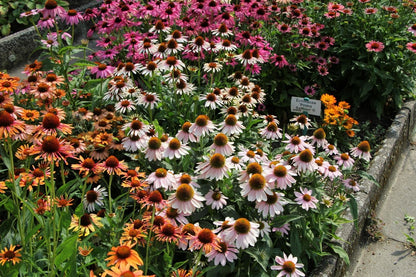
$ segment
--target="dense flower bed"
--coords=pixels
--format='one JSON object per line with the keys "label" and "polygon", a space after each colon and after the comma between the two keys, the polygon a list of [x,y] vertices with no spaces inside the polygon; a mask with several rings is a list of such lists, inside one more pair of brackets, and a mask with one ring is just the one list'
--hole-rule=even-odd
{"label": "dense flower bed", "polygon": [[[1,233],[0,273],[40,276],[146,276],[234,276],[305,275],[326,255],[336,253],[348,262],[345,251],[333,243],[336,228],[346,221],[342,213],[349,207],[356,217],[354,193],[359,190],[357,181],[371,157],[369,141],[354,138],[358,123],[349,113],[350,104],[325,91],[329,69],[343,62],[327,50],[335,45],[335,38],[323,34],[327,27],[307,15],[310,6],[300,1],[285,2],[249,1],[234,3],[215,1],[106,1],[82,14],[75,10],[65,10],[53,0],[47,0],[43,9],[31,11],[43,15],[36,27],[49,31],[41,40],[44,46],[43,56],[25,68],[26,79],[22,80],[2,72],[0,78],[0,130],[2,165],[0,188]],[[305,114],[293,114],[288,122],[279,123],[279,119],[270,108],[274,104],[283,108],[293,95],[320,99],[325,107],[322,120],[313,119]],[[93,26],[88,33],[100,49],[91,53],[86,39],[77,47],[73,41],[74,24],[91,19]],[[379,53],[381,43],[369,42],[370,54]],[[335,3],[329,3],[328,11],[338,13]],[[58,21],[68,25],[68,30],[59,30]]]}

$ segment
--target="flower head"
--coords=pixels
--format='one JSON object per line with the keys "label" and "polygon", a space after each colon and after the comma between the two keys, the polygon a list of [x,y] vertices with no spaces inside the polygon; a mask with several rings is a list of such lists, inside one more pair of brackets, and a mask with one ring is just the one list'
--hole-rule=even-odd
{"label": "flower head", "polygon": [[280,272],[277,277],[289,276],[287,277],[294,277],[305,276],[305,274],[301,271],[298,269],[303,267],[304,265],[300,263],[297,263],[297,258],[292,256],[292,254],[291,253],[288,257],[284,252],[283,254],[283,258],[278,256],[276,256],[275,260],[278,265],[275,265],[271,266],[272,271],[273,270],[279,270]]}
{"label": "flower head", "polygon": [[296,204],[302,205],[302,208],[308,211],[310,207],[311,208],[316,208],[316,203],[319,201],[314,197],[312,195],[312,190],[308,190],[306,189],[300,188],[300,194],[299,192],[295,192],[295,196],[298,197],[294,200],[298,203]]}
{"label": "flower head", "polygon": [[368,52],[380,52],[384,49],[384,45],[383,43],[378,41],[373,41],[373,40],[369,42],[365,45],[366,47]]}

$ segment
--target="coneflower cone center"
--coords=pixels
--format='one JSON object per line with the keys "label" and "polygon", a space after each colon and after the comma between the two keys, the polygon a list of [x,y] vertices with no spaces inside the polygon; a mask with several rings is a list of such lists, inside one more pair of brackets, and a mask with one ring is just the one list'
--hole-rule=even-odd
{"label": "coneflower cone center", "polygon": [[56,137],[52,136],[48,136],[44,138],[42,145],[42,150],[48,153],[54,153],[58,151],[60,146],[59,140]]}
{"label": "coneflower cone center", "polygon": [[45,6],[44,7],[49,10],[55,9],[58,5],[56,1],[54,0],[48,0],[45,2]]}
{"label": "coneflower cone center", "polygon": [[158,190],[154,190],[156,191],[151,192],[148,199],[149,199],[150,202],[156,203],[160,203],[163,199],[162,195],[161,194]]}
{"label": "coneflower cone center", "polygon": [[117,258],[121,259],[125,259],[131,256],[131,251],[130,247],[126,246],[122,245],[124,246],[119,246],[116,251],[116,254]]}
{"label": "coneflower cone center", "polygon": [[95,164],[95,162],[90,158],[85,159],[82,163],[82,167],[89,169],[90,169],[94,168]]}
{"label": "coneflower cone center", "polygon": [[37,168],[33,171],[33,176],[36,177],[43,177],[44,175],[43,171],[41,169]]}
{"label": "coneflower cone center", "polygon": [[111,156],[107,158],[105,162],[105,165],[110,168],[114,168],[118,166],[119,165],[119,161],[115,156]]}
{"label": "coneflower cone center", "polygon": [[187,184],[191,183],[192,180],[190,175],[186,174],[184,174],[180,177],[180,181],[181,183],[185,183]]}
{"label": "coneflower cone center", "polygon": [[206,98],[208,101],[214,102],[216,99],[216,95],[213,93],[211,93],[207,95]]}
{"label": "coneflower cone center", "polygon": [[249,185],[251,189],[255,190],[259,190],[264,188],[266,184],[266,181],[264,176],[256,173],[257,174],[253,174],[249,180]]}
{"label": "coneflower cone center", "polygon": [[14,258],[15,258],[16,255],[14,251],[9,250],[7,251],[3,254],[3,257],[7,258],[5,259],[10,259],[10,260]]}
{"label": "coneflower cone center", "polygon": [[291,143],[294,145],[299,145],[301,142],[300,138],[298,136],[294,136],[291,140]]}
{"label": "coneflower cone center", "polygon": [[302,162],[307,163],[311,162],[313,160],[313,156],[310,150],[308,149],[303,150],[299,155],[299,158]]}
{"label": "coneflower cone center", "polygon": [[205,115],[200,115],[196,118],[195,123],[195,124],[201,127],[203,127],[207,125],[208,123],[208,117]]}
{"label": "coneflower cone center", "polygon": [[262,169],[261,165],[255,162],[251,163],[247,166],[246,171],[249,174],[254,174],[258,173],[258,174],[262,173]]}
{"label": "coneflower cone center", "polygon": [[270,122],[267,126],[267,130],[271,132],[276,132],[278,129],[277,124],[274,122]]}
{"label": "coneflower cone center", "polygon": [[158,178],[162,178],[167,176],[167,170],[163,168],[158,168],[157,170],[156,168],[155,174]]}
{"label": "coneflower cone center", "polygon": [[85,227],[90,225],[91,223],[91,218],[89,214],[83,214],[85,215],[81,216],[80,221],[80,225]]}
{"label": "coneflower cone center", "polygon": [[160,148],[161,146],[161,141],[160,139],[155,137],[151,137],[149,140],[148,145],[149,149],[154,150],[156,150]]}
{"label": "coneflower cone center", "polygon": [[220,200],[222,195],[219,191],[215,191],[212,195],[212,199],[216,201],[219,201]]}
{"label": "coneflower cone center", "polygon": [[279,165],[275,167],[273,171],[274,175],[278,177],[285,177],[287,174],[287,169],[286,167],[282,165]]}
{"label": "coneflower cone center", "polygon": [[225,159],[223,155],[218,153],[217,153],[213,155],[210,160],[210,165],[214,168],[220,168],[224,167],[225,163]]}
{"label": "coneflower cone center", "polygon": [[303,196],[303,200],[308,202],[311,201],[312,197],[311,199],[311,195],[307,194],[304,194]]}
{"label": "coneflower cone center", "polygon": [[346,161],[349,160],[349,155],[345,153],[342,153],[344,154],[340,154],[342,155],[340,156],[342,160]]}
{"label": "coneflower cone center", "polygon": [[170,207],[166,210],[166,216],[169,218],[175,218],[179,215],[177,209]]}
{"label": "coneflower cone center", "polygon": [[60,124],[60,122],[59,118],[55,115],[51,113],[47,113],[44,117],[42,123],[43,127],[47,129],[53,129],[57,128]]}
{"label": "coneflower cone center", "polygon": [[285,261],[282,266],[282,268],[285,272],[290,273],[294,273],[296,269],[296,268],[295,264],[291,261]]}
{"label": "coneflower cone center", "polygon": [[217,134],[214,138],[214,144],[218,146],[224,146],[228,143],[228,139],[226,135],[221,133],[219,134]]}
{"label": "coneflower cone center", "polygon": [[241,219],[236,220],[234,224],[234,228],[237,233],[241,234],[245,234],[249,233],[251,227],[250,223],[247,219],[243,218],[239,218]]}
{"label": "coneflower cone center", "polygon": [[2,110],[4,111],[0,111],[0,127],[7,127],[12,125],[14,121],[14,119],[12,115],[7,112],[8,111]]}
{"label": "coneflower cone center", "polygon": [[98,67],[99,70],[102,71],[106,69],[107,67],[107,65],[105,64],[99,64]]}
{"label": "coneflower cone center", "polygon": [[175,138],[173,138],[169,143],[169,148],[173,150],[178,150],[180,148],[181,144],[179,140]]}
{"label": "coneflower cone center", "polygon": [[367,153],[368,152],[370,151],[370,146],[368,142],[369,141],[363,141],[359,143],[357,147],[357,148],[363,152]]}
{"label": "coneflower cone center", "polygon": [[92,203],[93,203],[98,199],[98,195],[96,191],[92,190],[89,190],[86,194],[86,198],[87,202]]}
{"label": "coneflower cone center", "polygon": [[161,232],[166,236],[173,236],[175,233],[175,227],[171,224],[167,223],[169,224],[165,224],[162,228]]}
{"label": "coneflower cone center", "polygon": [[212,243],[214,240],[214,236],[213,232],[209,229],[205,228],[198,233],[198,240],[205,244]]}
{"label": "coneflower cone center", "polygon": [[314,137],[319,140],[325,139],[326,135],[325,131],[321,128],[320,128],[316,130],[315,130],[313,134]]}
{"label": "coneflower cone center", "polygon": [[266,203],[270,205],[275,204],[277,202],[278,198],[279,198],[277,192],[276,194],[274,191],[272,195],[268,195],[268,194],[266,195],[267,197]]}
{"label": "coneflower cone center", "polygon": [[231,114],[227,116],[225,120],[226,125],[233,126],[235,126],[237,122],[237,118],[232,114]]}
{"label": "coneflower cone center", "polygon": [[184,202],[188,201],[192,199],[194,195],[194,191],[192,187],[188,184],[184,183],[177,188],[176,194],[176,198]]}

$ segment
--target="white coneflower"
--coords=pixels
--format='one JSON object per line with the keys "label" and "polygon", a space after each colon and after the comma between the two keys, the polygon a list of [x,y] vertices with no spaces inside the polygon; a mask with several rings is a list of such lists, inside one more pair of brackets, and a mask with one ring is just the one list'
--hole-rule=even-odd
{"label": "white coneflower", "polygon": [[105,188],[101,188],[99,185],[92,190],[87,191],[83,200],[84,207],[89,213],[94,211],[95,209],[95,205],[101,207],[105,206],[103,201],[105,196],[107,196],[107,193]]}
{"label": "white coneflower", "polygon": [[145,64],[146,65],[142,65],[139,67],[139,71],[145,76],[149,76],[158,75],[160,71],[159,70],[159,61],[157,60],[153,61],[150,61]]}
{"label": "white coneflower", "polygon": [[370,145],[368,141],[362,141],[355,147],[350,150],[352,156],[357,158],[361,158],[368,162],[369,162],[371,158],[370,149],[371,151]]}
{"label": "white coneflower", "polygon": [[139,72],[140,64],[135,64],[131,62],[126,62],[122,68],[120,69],[116,69],[114,73],[114,75],[118,76],[122,75],[123,76],[130,76],[133,74],[137,74],[138,70]]}
{"label": "white coneflower", "polygon": [[142,137],[132,135],[131,136],[127,136],[122,139],[122,145],[125,150],[129,152],[136,152],[136,151],[144,149],[146,146],[147,138],[144,136],[140,136]]}
{"label": "white coneflower", "polygon": [[203,67],[204,70],[209,73],[215,73],[221,71],[222,67],[222,64],[221,64],[217,62],[211,62],[209,63],[205,63]]}
{"label": "white coneflower", "polygon": [[175,69],[183,70],[185,68],[185,64],[180,60],[173,56],[168,56],[165,60],[161,61],[160,66],[160,68],[167,71],[171,71]]}
{"label": "white coneflower", "polygon": [[203,37],[199,36],[197,36],[192,43],[189,44],[190,51],[194,53],[200,53],[204,51],[209,50],[210,46],[210,43],[206,41]]}
{"label": "white coneflower", "polygon": [[147,131],[148,127],[144,123],[139,120],[135,118],[130,122],[127,123],[122,126],[122,130],[124,131],[127,131],[127,136],[136,136],[141,137],[145,135]]}
{"label": "white coneflower", "polygon": [[290,139],[282,142],[287,144],[285,148],[285,150],[289,150],[292,153],[297,153],[306,149],[309,149],[314,153],[313,147],[309,144],[306,141],[307,136],[295,136],[291,137],[285,136]]}
{"label": "white coneflower", "polygon": [[312,140],[311,145],[312,145],[316,144],[318,148],[319,147],[325,148],[328,144],[328,142],[326,139],[326,134],[323,128],[319,128],[314,131],[312,136],[309,138]]}
{"label": "white coneflower", "polygon": [[177,138],[172,138],[168,140],[168,144],[164,152],[164,157],[171,159],[176,158],[178,159],[179,158],[188,154],[191,148],[189,146],[182,144],[181,143]]}
{"label": "white coneflower", "polygon": [[198,163],[196,170],[199,174],[198,178],[205,179],[213,179],[220,180],[225,178],[228,174],[229,170],[229,166],[227,161],[223,155],[219,153],[216,153],[211,156],[207,158],[205,162]]}
{"label": "white coneflower", "polygon": [[223,40],[217,43],[217,47],[222,50],[225,51],[230,52],[234,51],[238,49],[236,45],[231,42],[231,41],[227,39],[223,39]]}
{"label": "white coneflower", "polygon": [[214,36],[227,37],[231,36],[233,33],[232,31],[228,29],[227,25],[225,23],[221,23],[218,28],[211,31]]}
{"label": "white coneflower", "polygon": [[243,197],[247,197],[248,201],[256,201],[258,202],[267,200],[267,195],[271,195],[273,193],[272,192],[268,185],[264,176],[260,174],[256,173],[256,174],[251,175],[248,181],[240,185],[242,189],[241,194]]}
{"label": "white coneflower", "polygon": [[169,41],[170,39],[174,39],[179,43],[184,43],[188,41],[188,37],[182,34],[181,31],[177,30],[174,30],[173,32],[166,37],[166,41]]}
{"label": "white coneflower", "polygon": [[267,194],[267,200],[263,201],[257,202],[255,208],[264,216],[262,217],[267,218],[268,216],[272,218],[277,215],[281,214],[284,210],[283,206],[287,204],[287,203],[283,198],[284,194],[283,193],[279,193],[273,192],[271,195]]}
{"label": "white coneflower", "polygon": [[277,139],[281,139],[282,137],[281,129],[279,128],[276,122],[269,122],[265,128],[261,130],[260,131],[263,138],[274,140]]}
{"label": "white coneflower", "polygon": [[134,111],[135,109],[135,107],[133,101],[127,99],[123,99],[115,104],[115,110],[123,114]]}
{"label": "white coneflower", "polygon": [[269,182],[274,187],[285,190],[288,187],[290,187],[297,181],[292,177],[297,175],[296,173],[292,171],[290,166],[288,165],[278,164],[270,168],[266,168],[265,171],[265,175],[267,182]]}
{"label": "white coneflower", "polygon": [[192,94],[196,89],[195,85],[184,80],[185,79],[179,78],[181,79],[177,79],[174,84],[175,93],[181,95],[183,94],[188,95]]}
{"label": "white coneflower", "polygon": [[294,125],[299,126],[302,130],[306,127],[307,128],[311,127],[311,123],[309,121],[308,117],[306,115],[302,114],[300,115],[295,117],[289,120],[290,122],[294,122]]}
{"label": "white coneflower", "polygon": [[314,157],[313,159],[313,154],[310,149],[306,149],[302,151],[298,155],[293,158],[292,159],[296,168],[298,172],[312,172],[318,168],[318,166],[315,162]]}
{"label": "white coneflower", "polygon": [[255,64],[257,63],[257,59],[253,57],[253,56],[250,50],[248,49],[242,53],[235,56],[235,59],[239,61],[240,61],[243,66]]}
{"label": "white coneflower", "polygon": [[231,155],[234,151],[234,146],[232,145],[233,143],[229,141],[227,136],[221,132],[214,137],[214,141],[212,145],[211,144],[210,149],[212,149],[216,152],[214,153],[219,153],[223,155],[227,156]]}
{"label": "white coneflower", "polygon": [[204,106],[214,110],[222,106],[222,102],[220,97],[219,97],[213,93],[209,93],[205,95],[203,95],[199,98],[201,102],[202,101],[206,101],[205,102]]}
{"label": "white coneflower", "polygon": [[144,106],[145,108],[150,107],[150,109],[154,109],[157,104],[160,100],[156,93],[153,93],[145,92],[138,98],[137,103],[140,105]]}
{"label": "white coneflower", "polygon": [[183,44],[179,43],[174,39],[171,39],[167,41],[166,46],[166,53],[169,55],[176,55],[178,52],[183,51],[184,47]]}

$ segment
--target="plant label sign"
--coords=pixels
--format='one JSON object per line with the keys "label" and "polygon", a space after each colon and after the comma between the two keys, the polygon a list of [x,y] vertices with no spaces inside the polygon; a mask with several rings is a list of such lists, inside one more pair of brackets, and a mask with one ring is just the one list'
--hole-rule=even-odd
{"label": "plant label sign", "polygon": [[321,101],[319,100],[313,100],[306,98],[296,97],[292,97],[291,100],[291,112],[300,113],[308,113],[308,115],[313,115],[320,116],[321,114]]}

